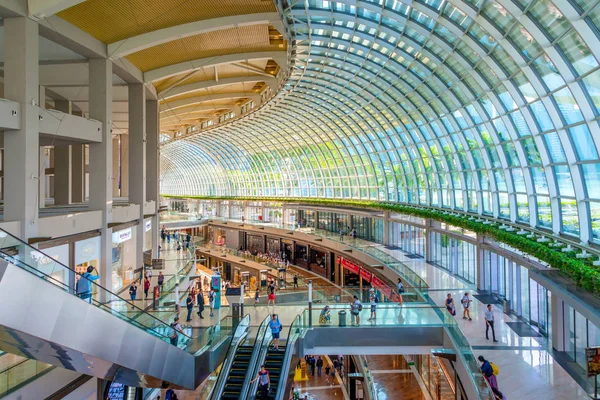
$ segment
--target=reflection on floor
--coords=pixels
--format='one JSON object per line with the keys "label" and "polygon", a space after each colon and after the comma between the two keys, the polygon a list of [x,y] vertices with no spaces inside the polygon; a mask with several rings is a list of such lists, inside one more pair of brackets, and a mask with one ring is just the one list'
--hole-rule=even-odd
{"label": "reflection on floor", "polygon": [[375,391],[377,395],[377,400],[390,400],[395,399],[418,400],[425,399],[423,392],[423,388],[418,381],[413,371],[408,364],[403,355],[376,355],[374,356],[367,356],[368,367],[373,379]]}

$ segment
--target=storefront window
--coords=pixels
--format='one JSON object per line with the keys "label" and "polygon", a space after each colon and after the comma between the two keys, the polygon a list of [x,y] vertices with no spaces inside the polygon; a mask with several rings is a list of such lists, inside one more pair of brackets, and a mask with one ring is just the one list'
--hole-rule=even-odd
{"label": "storefront window", "polygon": [[112,289],[116,291],[128,285],[136,279],[135,272],[136,267],[135,242],[136,227],[132,227],[112,233]]}
{"label": "storefront window", "polygon": [[51,277],[58,282],[70,285],[69,271],[62,267],[56,264],[55,260],[64,265],[70,268],[69,251],[69,244],[62,245],[50,248],[46,248],[41,250],[42,253],[35,251],[31,254],[32,258],[37,261],[38,269],[43,273]]}
{"label": "storefront window", "polygon": [[389,222],[389,244],[411,254],[423,257],[425,256],[425,229],[420,228],[412,225],[395,222]]}
{"label": "storefront window", "polygon": [[[431,240],[430,246],[431,252],[431,261],[440,267],[447,270],[471,283],[475,283],[477,278],[476,273],[476,263],[477,249],[476,245],[452,236],[437,232],[432,232],[430,236]],[[498,269],[497,258],[488,260],[488,266],[491,261],[495,267],[488,269],[491,272],[489,282],[494,292],[503,291],[499,284],[499,275],[503,274],[503,267]],[[416,233],[423,234],[421,231]]]}

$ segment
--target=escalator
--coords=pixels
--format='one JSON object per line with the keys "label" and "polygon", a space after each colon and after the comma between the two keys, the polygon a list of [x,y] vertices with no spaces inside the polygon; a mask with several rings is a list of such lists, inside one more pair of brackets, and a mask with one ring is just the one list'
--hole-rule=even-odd
{"label": "escalator", "polygon": [[175,344],[170,343],[174,332],[169,323],[141,309],[98,284],[99,280],[89,282],[92,296],[84,299],[76,294],[76,279],[86,281],[84,277],[35,248],[0,229],[0,303],[5,311],[0,319],[0,350],[84,374],[137,387],[160,387],[164,385],[194,390],[221,361],[232,332],[231,327],[213,327],[194,338],[183,332],[178,332]]}
{"label": "escalator", "polygon": [[[268,395],[268,399],[275,399],[278,391],[281,379],[281,375],[284,361],[285,357],[285,352],[282,350],[275,350],[274,348],[270,347],[267,352],[267,354],[264,362],[265,368],[269,373],[270,383],[269,391]],[[258,398],[260,398],[261,393],[257,389],[256,396]],[[285,347],[287,343],[280,341],[280,346]]]}
{"label": "escalator", "polygon": [[242,392],[245,378],[248,371],[253,350],[253,346],[246,341],[245,343],[237,348],[225,385],[224,391],[220,398],[223,399],[239,399]]}

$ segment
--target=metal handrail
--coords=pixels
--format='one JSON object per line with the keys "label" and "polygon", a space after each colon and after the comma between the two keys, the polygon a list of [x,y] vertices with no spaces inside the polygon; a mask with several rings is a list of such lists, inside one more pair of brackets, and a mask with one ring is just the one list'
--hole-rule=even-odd
{"label": "metal handrail", "polygon": [[[266,355],[270,343],[272,338],[272,334],[269,328],[269,324],[271,320],[271,315],[269,314],[263,322],[264,326],[260,328],[255,341],[253,355],[249,367],[250,368],[246,375],[243,388],[247,386],[246,396],[241,392],[241,398],[251,399],[257,390],[258,384],[258,380],[253,383],[251,381],[258,373]],[[262,329],[264,329],[264,333],[259,344],[258,339]]]}
{"label": "metal handrail", "polygon": [[[286,346],[285,353],[280,373],[279,382],[275,398],[279,399],[283,398],[283,395],[286,389],[287,374],[288,375],[291,362],[293,345],[294,347],[296,340],[301,336],[300,327],[295,325],[299,324],[302,314],[299,314],[294,320],[290,326]],[[296,330],[294,333],[294,329]]]}

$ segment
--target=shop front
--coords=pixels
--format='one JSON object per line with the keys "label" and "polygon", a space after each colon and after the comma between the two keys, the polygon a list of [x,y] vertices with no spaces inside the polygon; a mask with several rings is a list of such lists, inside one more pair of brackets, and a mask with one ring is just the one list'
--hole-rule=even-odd
{"label": "shop front", "polygon": [[69,270],[57,265],[55,260],[64,265],[71,268],[69,252],[70,254],[70,248],[69,244],[64,244],[58,246],[40,249],[42,252],[32,251],[31,256],[32,259],[37,262],[38,268],[41,272],[51,277],[55,282],[59,282],[71,286],[73,277]]}
{"label": "shop front", "polygon": [[309,260],[309,256],[308,251],[309,249],[307,245],[299,243],[295,243],[295,251],[294,260],[295,264],[299,266],[304,268],[308,268]]}
{"label": "shop front", "polygon": [[282,252],[282,256],[284,260],[290,260],[290,262],[293,262],[294,258],[294,248],[293,241],[284,239],[281,240],[282,248],[281,246]]}
{"label": "shop front", "polygon": [[359,265],[348,260],[344,258],[338,257],[338,263],[340,266],[342,272],[343,278],[342,280],[345,287],[354,287],[358,288],[360,285],[360,271],[361,269]]}
{"label": "shop front", "polygon": [[265,251],[265,241],[263,236],[248,234],[246,236],[246,249],[248,250],[254,255],[258,253],[264,253]]}
{"label": "shop front", "polygon": [[317,273],[317,274],[329,279],[329,275],[330,267],[329,269],[330,261],[330,253],[324,250],[315,248],[310,248],[310,261],[308,269],[313,272]]}
{"label": "shop front", "polygon": [[139,277],[136,273],[136,270],[141,268],[141,262],[138,269],[136,267],[136,242],[135,238],[137,227],[132,226],[127,228],[113,232],[112,237],[112,287],[113,291],[117,291],[127,286]]}
{"label": "shop front", "polygon": [[280,240],[279,238],[275,238],[267,237],[266,239],[267,253],[279,256],[280,254],[281,247]]}

